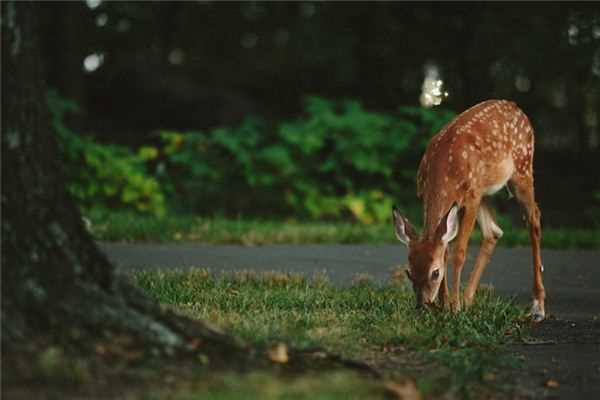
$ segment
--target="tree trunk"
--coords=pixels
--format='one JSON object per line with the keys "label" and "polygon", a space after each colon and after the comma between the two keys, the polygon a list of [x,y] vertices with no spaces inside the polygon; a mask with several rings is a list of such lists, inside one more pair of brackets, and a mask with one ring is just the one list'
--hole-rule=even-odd
{"label": "tree trunk", "polygon": [[[264,349],[246,344],[207,325],[163,310],[115,271],[85,229],[79,211],[67,192],[58,156],[58,148],[51,131],[45,101],[46,89],[43,80],[39,33],[37,22],[39,5],[33,2],[2,2],[2,52],[3,128],[1,141],[2,151],[2,242],[3,260],[1,325],[3,356],[30,359],[32,343],[53,344],[91,354],[115,339],[121,350],[151,350],[151,355],[205,355],[211,367],[232,368],[237,370],[271,365]],[[313,352],[290,350],[290,358],[283,369],[300,372],[308,368],[349,368],[377,376],[377,372],[366,365],[339,357],[318,349]],[[123,349],[123,337],[130,348]]]}
{"label": "tree trunk", "polygon": [[189,343],[201,339],[207,353],[217,352],[220,359],[226,359],[228,355],[244,359],[249,353],[236,340],[202,324],[165,312],[122,277],[118,276],[86,230],[77,207],[67,192],[54,136],[51,132],[45,99],[38,21],[38,5],[33,2],[2,2],[2,66],[3,122],[1,143],[2,149],[2,250],[3,254],[2,299],[2,340],[4,349],[12,351],[33,338],[44,336],[68,342],[70,337],[85,337],[91,343],[102,334],[127,334],[137,339],[137,344],[152,345],[170,352],[189,349]]}
{"label": "tree trunk", "polygon": [[84,0],[75,2],[45,2],[40,4],[40,31],[38,35],[43,52],[45,75],[49,87],[56,89],[61,96],[74,101],[82,106],[82,112],[70,114],[68,118],[69,126],[76,131],[82,131],[87,104],[83,66],[83,61],[89,48],[89,26],[95,27],[95,21]]}

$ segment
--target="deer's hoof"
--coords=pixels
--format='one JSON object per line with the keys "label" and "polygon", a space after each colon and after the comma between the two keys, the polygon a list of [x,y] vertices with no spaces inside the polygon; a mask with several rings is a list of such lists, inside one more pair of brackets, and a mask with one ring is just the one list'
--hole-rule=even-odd
{"label": "deer's hoof", "polygon": [[451,303],[450,304],[450,308],[451,312],[456,313],[460,312],[461,310],[461,303],[460,299],[453,299]]}
{"label": "deer's hoof", "polygon": [[533,302],[531,309],[531,314],[533,322],[537,323],[543,321],[545,318],[545,313],[543,305],[539,300],[534,299]]}
{"label": "deer's hoof", "polygon": [[468,294],[464,296],[464,308],[467,309],[471,307],[474,302],[474,295],[468,295]]}

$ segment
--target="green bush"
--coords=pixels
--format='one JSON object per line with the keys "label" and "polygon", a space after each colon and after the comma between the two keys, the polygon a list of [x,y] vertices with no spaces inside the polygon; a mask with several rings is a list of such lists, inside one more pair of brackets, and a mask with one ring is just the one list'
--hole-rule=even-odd
{"label": "green bush", "polygon": [[309,97],[306,101],[305,116],[294,121],[271,125],[256,117],[247,118],[239,127],[214,129],[208,132],[161,132],[162,146],[159,161],[155,163],[156,173],[162,184],[176,199],[179,206],[192,211],[273,215],[281,214],[323,219],[353,218],[364,223],[380,222],[388,219],[393,200],[415,202],[414,183],[415,168],[425,145],[431,136],[452,118],[453,114],[446,111],[404,107],[393,114],[376,113],[365,110],[357,100],[347,100],[336,102],[317,97]]}
{"label": "green bush", "polygon": [[417,212],[414,182],[415,168],[428,139],[454,116],[448,111],[405,107],[392,114],[367,111],[355,100],[332,101],[317,97],[307,97],[304,117],[281,123],[269,123],[255,116],[249,117],[238,126],[217,128],[206,132],[185,132],[161,131],[159,148],[144,146],[135,152],[123,146],[99,144],[93,138],[75,133],[64,122],[66,114],[78,112],[77,105],[50,91],[47,100],[65,164],[69,190],[83,208],[131,209],[159,216],[165,214],[165,195],[171,199],[169,206],[177,210],[197,213],[257,216],[295,216],[316,219],[350,219],[366,223],[387,221],[394,200],[408,206],[405,211],[410,215]]}
{"label": "green bush", "polygon": [[145,148],[136,153],[123,146],[98,144],[93,138],[80,135],[66,126],[64,120],[66,113],[78,113],[78,107],[74,102],[64,99],[54,91],[48,91],[47,102],[52,120],[52,125],[57,135],[59,146],[65,166],[68,190],[83,208],[108,207],[112,208],[133,209],[137,211],[150,213],[161,217],[165,212],[165,203],[164,196],[157,180],[146,172],[145,162],[157,155],[158,151]]}

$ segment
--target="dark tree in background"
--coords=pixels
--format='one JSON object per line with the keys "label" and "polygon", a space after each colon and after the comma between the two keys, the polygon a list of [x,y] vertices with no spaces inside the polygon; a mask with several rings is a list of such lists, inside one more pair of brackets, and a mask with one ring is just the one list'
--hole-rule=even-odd
{"label": "dark tree in background", "polygon": [[[273,123],[302,116],[306,95],[316,95],[331,99],[354,98],[370,110],[394,114],[400,106],[417,105],[427,66],[436,67],[449,94],[442,106],[457,112],[488,98],[506,98],[516,101],[532,120],[536,133],[536,189],[548,226],[593,226],[588,210],[597,209],[600,175],[581,172],[596,170],[600,144],[600,4],[591,2],[522,3],[458,2],[254,2],[121,2],[92,0],[84,2],[49,2],[41,7],[44,53],[48,66],[48,83],[62,95],[77,102],[83,111],[68,124],[82,134],[91,134],[104,143],[119,143],[134,147],[157,143],[157,130],[206,131],[216,127],[235,126],[251,115]],[[564,190],[556,191],[555,176],[563,176]]]}
{"label": "dark tree in background", "polygon": [[225,354],[241,354],[233,340],[202,325],[161,311],[156,305],[118,275],[86,231],[77,207],[67,193],[55,141],[44,100],[46,91],[43,76],[38,20],[39,4],[31,2],[2,2],[2,9],[2,219],[2,340],[5,351],[15,350],[32,338],[42,336],[67,342],[75,338],[87,338],[89,343],[108,333],[130,334],[141,345],[152,344],[173,350],[184,349],[192,338],[201,338],[209,343],[205,350],[218,353],[222,360]]}
{"label": "dark tree in background", "polygon": [[[302,111],[302,98],[309,93],[333,98],[354,97],[376,110],[394,111],[398,105],[417,104],[426,65],[436,65],[450,94],[444,105],[458,112],[486,98],[507,97],[517,101],[536,122],[539,145],[545,149],[584,152],[598,148],[600,96],[600,5],[592,3],[506,4],[499,3],[313,2],[162,2],[146,3],[102,1],[87,7],[84,2],[55,3],[43,5],[44,37],[47,58],[50,62],[49,80],[60,92],[81,104],[87,112],[85,129],[96,132],[108,141],[140,144],[155,129],[199,129],[236,123],[251,113],[280,120]],[[100,56],[100,64],[86,71],[82,64],[86,56]]]}

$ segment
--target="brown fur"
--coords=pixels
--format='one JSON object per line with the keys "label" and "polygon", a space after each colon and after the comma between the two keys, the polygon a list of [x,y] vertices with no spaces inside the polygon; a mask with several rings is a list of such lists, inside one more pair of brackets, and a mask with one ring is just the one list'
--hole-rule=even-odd
{"label": "brown fur", "polygon": [[442,217],[455,201],[461,207],[465,201],[465,196],[479,197],[483,196],[482,189],[491,186],[499,179],[497,166],[508,157],[513,158],[515,171],[527,175],[532,175],[533,137],[533,130],[525,114],[512,102],[501,100],[490,100],[478,104],[462,113],[432,138],[420,163],[417,178],[417,194],[425,203],[425,235],[429,235],[435,231]]}
{"label": "brown fur", "polygon": [[493,214],[481,204],[484,197],[492,194],[509,182],[513,187],[517,198],[527,212],[532,246],[534,277],[534,317],[544,314],[544,300],[545,294],[541,274],[540,242],[541,238],[539,209],[535,202],[533,184],[533,161],[534,141],[533,130],[527,116],[512,102],[501,100],[489,100],[476,105],[461,114],[432,138],[421,161],[417,176],[417,194],[424,202],[424,228],[420,239],[413,233],[409,245],[409,261],[413,284],[421,289],[431,284],[430,275],[436,264],[443,263],[443,283],[438,281],[430,291],[436,295],[439,285],[442,302],[448,298],[446,264],[446,245],[440,239],[446,226],[446,216],[454,203],[461,209],[460,226],[454,243],[451,258],[454,269],[453,307],[460,310],[459,291],[461,270],[464,264],[469,237],[479,214],[483,235],[482,246],[465,292],[467,306],[471,303],[481,275],[502,232],[493,219]]}

